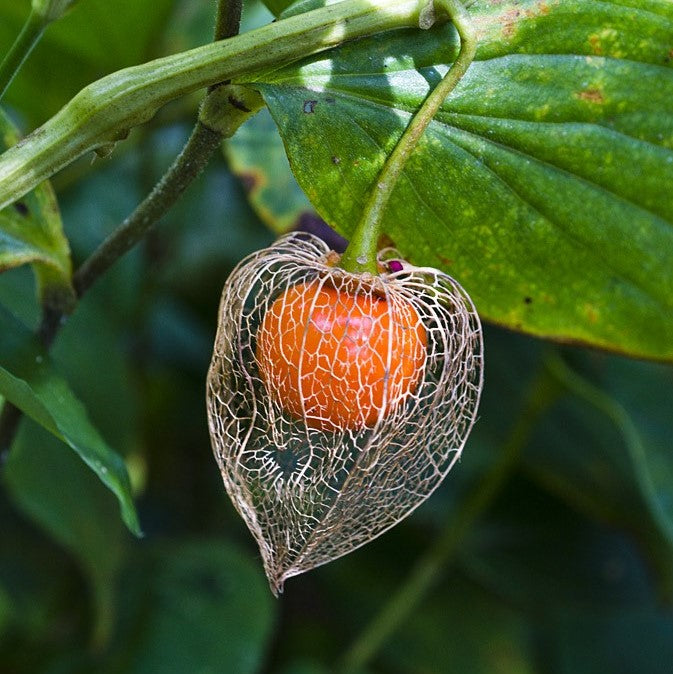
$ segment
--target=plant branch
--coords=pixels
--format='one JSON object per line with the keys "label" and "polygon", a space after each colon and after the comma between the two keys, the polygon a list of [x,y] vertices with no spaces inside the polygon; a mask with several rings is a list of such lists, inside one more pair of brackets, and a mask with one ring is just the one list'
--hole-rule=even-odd
{"label": "plant branch", "polygon": [[248,81],[253,81],[255,73],[334,46],[348,40],[386,30],[419,25],[421,10],[428,0],[346,0],[335,4],[277,21],[256,30],[225,40],[113,73],[86,87],[49,121],[0,156],[0,209],[8,205],[57,171],[87,152],[122,139],[130,128],[146,121],[165,103],[184,94],[228,80],[247,76]]}
{"label": "plant branch", "polygon": [[462,506],[448,522],[437,540],[419,560],[404,583],[393,595],[380,612],[354,642],[338,665],[336,671],[343,674],[362,670],[378,650],[413,612],[429,591],[458,550],[467,533],[493,502],[517,465],[520,454],[541,415],[553,402],[562,388],[550,372],[545,362],[529,387],[523,409],[495,463],[474,490],[466,498]]}
{"label": "plant branch", "polygon": [[0,101],[9,87],[15,76],[41,37],[49,22],[39,13],[32,9],[20,33],[0,64]]}
{"label": "plant branch", "polygon": [[217,7],[213,41],[216,42],[220,40],[235,36],[239,33],[240,27],[242,8],[242,0],[219,0]]}
{"label": "plant branch", "polygon": [[[223,135],[220,130],[204,123],[199,119],[185,145],[173,163],[148,195],[122,223],[90,256],[74,274],[73,283],[78,297],[82,296],[91,285],[115,262],[138,243],[148,231],[178,200],[190,184],[200,175],[223,140]],[[214,41],[230,38],[237,34],[240,28],[242,0],[219,0],[214,31]],[[222,118],[237,111],[236,107],[226,111],[219,107],[217,111]],[[217,83],[213,88],[227,83]]]}
{"label": "plant branch", "polygon": [[221,141],[221,135],[198,122],[185,146],[173,163],[151,192],[122,223],[91,255],[75,272],[73,282],[77,294],[80,298],[95,281],[106,272],[108,268],[142,239],[147,232],[177,201],[186,189],[203,170]]}
{"label": "plant branch", "polygon": [[[443,7],[459,33],[460,39],[460,51],[454,63],[444,77],[428,96],[411,120],[385,164],[372,191],[349,245],[341,259],[340,266],[349,271],[356,273],[367,272],[378,275],[377,258],[377,244],[382,231],[383,219],[386,207],[392,193],[409,158],[425,130],[448,95],[452,92],[471,64],[476,53],[477,39],[468,13],[463,4],[457,0],[435,0],[435,6]],[[430,26],[435,17],[431,17],[429,21]]]}
{"label": "plant branch", "polygon": [[[187,188],[200,174],[222,141],[223,135],[221,131],[205,124],[199,119],[185,146],[168,170],[150,193],[124,221],[85,261],[73,275],[73,284],[78,298],[82,297],[95,281],[108,270],[111,265],[140,241],[154,224],[174,205]],[[219,0],[215,33],[215,39],[224,39],[232,36],[231,31],[238,31],[240,24],[241,0]],[[9,450],[22,416],[21,410],[6,401],[0,413],[0,457]],[[41,343],[48,351],[63,323],[64,312],[57,307],[45,306],[38,334]],[[245,117],[235,105],[228,110],[220,105],[205,105],[203,109],[214,110],[225,118],[228,113],[235,115],[239,125]],[[215,92],[205,99],[204,104],[212,97],[216,102],[221,97]]]}

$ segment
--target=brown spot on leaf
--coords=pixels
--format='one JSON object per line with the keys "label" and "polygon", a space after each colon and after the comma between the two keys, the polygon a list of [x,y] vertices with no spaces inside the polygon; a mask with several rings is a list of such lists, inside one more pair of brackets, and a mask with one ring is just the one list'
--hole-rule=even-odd
{"label": "brown spot on leaf", "polygon": [[587,320],[591,323],[596,323],[599,317],[599,313],[597,309],[592,305],[588,304],[584,307]]}
{"label": "brown spot on leaf", "polygon": [[591,47],[593,54],[598,55],[603,55],[603,50],[601,42],[599,36],[594,34],[594,35],[589,36],[589,43]]}
{"label": "brown spot on leaf", "polygon": [[550,10],[546,2],[543,1],[534,6],[530,9],[525,10],[526,17],[530,18],[534,18],[538,16],[542,16],[548,14]]}
{"label": "brown spot on leaf", "polygon": [[550,13],[550,0],[542,0],[539,2],[535,3],[530,7],[526,9],[510,8],[495,16],[502,27],[503,37],[510,38],[514,36],[517,31],[522,18],[531,19],[546,15]]}
{"label": "brown spot on leaf", "polygon": [[341,159],[337,156],[335,155],[331,157],[331,160],[334,165],[337,165],[341,163]]}
{"label": "brown spot on leaf", "polygon": [[525,297],[524,298],[524,303],[528,305],[532,304],[533,300],[531,297],[527,296]]}
{"label": "brown spot on leaf", "polygon": [[510,9],[503,13],[501,19],[503,36],[507,38],[511,37],[516,33],[517,27],[517,23],[522,14],[522,12],[518,9]]}
{"label": "brown spot on leaf", "polygon": [[599,104],[604,104],[605,100],[603,93],[598,89],[594,88],[590,88],[576,94],[577,98],[586,101],[590,103]]}

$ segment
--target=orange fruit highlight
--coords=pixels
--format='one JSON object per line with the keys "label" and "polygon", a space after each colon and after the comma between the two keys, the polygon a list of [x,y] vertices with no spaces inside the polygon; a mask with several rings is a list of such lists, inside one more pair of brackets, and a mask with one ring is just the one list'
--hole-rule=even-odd
{"label": "orange fruit highlight", "polygon": [[308,426],[329,431],[356,429],[374,425],[380,416],[384,418],[415,391],[422,377],[427,348],[427,334],[413,305],[397,302],[393,305],[384,298],[370,292],[353,293],[313,282],[291,287],[274,301],[266,313],[257,335],[256,357],[260,374],[269,394],[293,417],[304,420]]}

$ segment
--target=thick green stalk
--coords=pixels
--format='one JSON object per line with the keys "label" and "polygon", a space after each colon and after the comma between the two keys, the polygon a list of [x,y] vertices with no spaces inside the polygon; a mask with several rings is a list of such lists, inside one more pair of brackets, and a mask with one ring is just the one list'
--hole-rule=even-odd
{"label": "thick green stalk", "polygon": [[151,118],[160,106],[181,95],[228,80],[253,75],[257,72],[334,46],[347,40],[391,29],[418,25],[422,9],[427,3],[422,0],[346,0],[326,7],[278,21],[245,34],[113,73],[86,87],[54,117],[0,157],[0,209],[22,196],[40,182],[88,151],[123,138],[128,129]]}
{"label": "thick green stalk", "polygon": [[463,4],[456,0],[435,0],[435,6],[443,7],[459,33],[461,43],[459,55],[445,76],[425,100],[410,122],[385,164],[371,193],[360,220],[340,263],[343,268],[354,273],[368,272],[377,275],[378,271],[376,258],[378,241],[382,231],[383,218],[387,204],[405,166],[420,138],[446,98],[453,90],[468,69],[474,58],[476,52],[477,40],[469,15]]}
{"label": "thick green stalk", "polygon": [[9,51],[0,64],[0,100],[1,100],[18,71],[33,49],[41,37],[49,22],[44,16],[32,9],[23,27]]}

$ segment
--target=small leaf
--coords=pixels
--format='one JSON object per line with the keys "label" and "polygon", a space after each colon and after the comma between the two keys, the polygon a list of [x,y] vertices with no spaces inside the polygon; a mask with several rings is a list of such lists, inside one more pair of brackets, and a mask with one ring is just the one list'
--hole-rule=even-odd
{"label": "small leaf", "polygon": [[96,429],[92,426],[80,401],[74,396],[67,383],[54,369],[48,356],[39,346],[29,330],[0,306],[0,394],[71,447],[117,497],[119,501],[123,520],[134,534],[141,535],[126,468],[121,457],[106,445]]}
{"label": "small leaf", "polygon": [[[483,316],[499,324],[544,337],[576,341],[638,356],[673,360],[673,191],[673,118],[669,112],[673,94],[673,11],[669,2],[626,3],[573,0],[555,2],[483,0],[469,9],[479,36],[478,57],[423,136],[390,200],[384,223],[386,233],[411,262],[445,268],[465,286]],[[451,24],[424,31],[404,30],[373,36],[257,76],[255,84],[262,92],[283,137],[296,178],[321,216],[346,236],[351,234],[378,174],[413,113],[456,57],[460,40]]]}
{"label": "small leaf", "polygon": [[[58,205],[54,192],[49,182],[43,182],[31,193],[18,202],[0,212],[0,272],[25,264],[32,264],[36,275],[39,296],[43,302],[49,293],[65,293],[72,296],[71,279],[72,274],[69,245],[63,231]],[[0,108],[0,152],[20,141],[20,135],[7,115]]]}
{"label": "small leaf", "polygon": [[242,126],[238,131],[225,145],[225,152],[232,170],[241,180],[253,208],[260,218],[275,232],[281,234],[296,228],[301,222],[303,216],[311,216],[313,209],[291,172],[283,144],[272,119],[267,110],[263,110]]}

